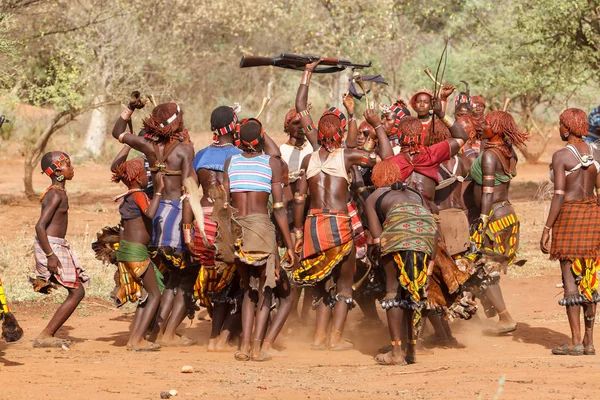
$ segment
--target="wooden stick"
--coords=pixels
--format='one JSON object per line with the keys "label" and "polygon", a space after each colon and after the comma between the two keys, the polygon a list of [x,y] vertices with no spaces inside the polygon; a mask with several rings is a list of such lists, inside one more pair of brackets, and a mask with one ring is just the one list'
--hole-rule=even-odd
{"label": "wooden stick", "polygon": [[504,101],[503,110],[505,113],[511,101],[511,98],[507,97],[506,97]]}
{"label": "wooden stick", "polygon": [[447,370],[451,367],[443,366],[442,367],[425,370],[414,370],[398,372],[393,372],[392,375],[403,375],[421,373],[427,373],[441,371]]}
{"label": "wooden stick", "polygon": [[157,104],[153,95],[154,94],[150,94],[148,97],[155,108],[157,105]]}

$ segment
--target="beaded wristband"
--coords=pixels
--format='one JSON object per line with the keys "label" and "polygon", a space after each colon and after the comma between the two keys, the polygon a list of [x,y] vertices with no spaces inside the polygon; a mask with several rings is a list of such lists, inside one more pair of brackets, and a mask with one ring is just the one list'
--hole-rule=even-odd
{"label": "beaded wristband", "polygon": [[454,120],[447,115],[445,115],[441,120],[447,127],[451,127],[454,123]]}

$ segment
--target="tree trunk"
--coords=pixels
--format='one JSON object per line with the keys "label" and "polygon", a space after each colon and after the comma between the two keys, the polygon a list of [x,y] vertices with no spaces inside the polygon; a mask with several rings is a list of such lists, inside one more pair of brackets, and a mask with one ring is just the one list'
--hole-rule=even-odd
{"label": "tree trunk", "polygon": [[[97,158],[101,154],[106,135],[107,127],[107,107],[99,107],[93,109],[91,112],[91,117],[86,134],[84,146],[82,150],[82,155],[89,155],[93,158]],[[101,95],[96,97],[94,102],[98,104],[105,102],[105,96]]]}

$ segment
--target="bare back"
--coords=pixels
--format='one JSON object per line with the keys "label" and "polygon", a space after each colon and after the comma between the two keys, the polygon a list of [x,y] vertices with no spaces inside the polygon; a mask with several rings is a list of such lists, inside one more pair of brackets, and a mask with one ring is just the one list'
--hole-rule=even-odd
{"label": "bare back", "polygon": [[[565,197],[565,201],[576,200],[581,200],[594,196],[594,191],[600,172],[597,167],[597,164],[593,163],[587,167],[583,165],[579,167],[580,162],[576,155],[573,154],[571,150],[564,148],[555,153],[552,164],[553,168],[555,181],[558,179],[564,179]],[[600,152],[591,148],[587,143],[577,143],[573,145],[578,151],[580,155],[584,157],[588,155],[592,155],[595,161],[600,161]]]}

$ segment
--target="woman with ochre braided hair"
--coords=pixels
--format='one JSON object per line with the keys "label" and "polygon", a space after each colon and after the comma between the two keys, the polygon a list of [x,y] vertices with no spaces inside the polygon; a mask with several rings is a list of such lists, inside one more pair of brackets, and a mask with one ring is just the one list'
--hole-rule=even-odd
{"label": "woman with ochre braided hair", "polygon": [[[572,336],[571,343],[557,346],[551,352],[556,355],[596,355],[593,343],[593,329],[596,311],[596,303],[600,301],[597,272],[600,268],[600,153],[591,145],[583,142],[588,130],[588,121],[585,112],[579,109],[569,108],[560,115],[560,138],[568,143],[566,147],[554,153],[551,166],[551,178],[554,183],[554,194],[549,213],[540,243],[541,250],[545,254],[550,253],[550,259],[560,261],[564,291],[564,298],[558,301],[560,305],[565,306]],[[580,311],[583,307],[585,331],[582,342],[580,326]],[[549,246],[551,231],[553,243]],[[594,199],[594,188],[597,194]]]}
{"label": "woman with ochre braided hair", "polygon": [[506,271],[507,266],[514,262],[519,244],[519,220],[508,198],[510,182],[516,175],[517,156],[513,146],[523,145],[528,138],[527,134],[520,131],[511,115],[502,111],[493,111],[486,115],[486,122],[483,138],[486,142],[479,157],[471,165],[471,176],[476,185],[475,190],[475,201],[480,207],[480,216],[476,229],[471,236],[479,251],[473,257],[475,265],[470,283],[477,296],[484,296],[489,302],[486,311],[487,317],[492,317],[497,313],[500,319],[496,325],[485,330],[485,334],[500,335],[516,330],[516,323],[507,310],[499,284],[501,271]]}

